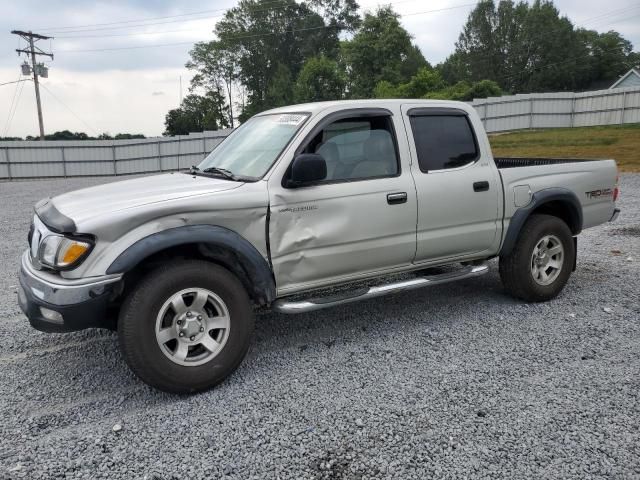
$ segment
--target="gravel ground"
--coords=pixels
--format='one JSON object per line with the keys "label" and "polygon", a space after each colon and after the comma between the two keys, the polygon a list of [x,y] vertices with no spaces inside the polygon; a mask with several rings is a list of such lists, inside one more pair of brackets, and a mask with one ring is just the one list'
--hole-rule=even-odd
{"label": "gravel ground", "polygon": [[640,175],[622,175],[619,221],[589,230],[580,236],[578,268],[560,298],[546,304],[523,304],[504,295],[494,261],[489,275],[476,279],[298,316],[260,314],[250,354],[235,375],[213,391],[182,398],[155,391],[134,379],[119,354],[114,333],[91,331],[62,335],[44,334],[31,329],[16,305],[16,272],[20,252],[25,248],[31,205],[43,196],[102,182],[106,179],[57,180],[0,184],[3,207],[0,217],[0,416],[0,478],[106,478],[110,479],[263,478],[640,478]]}

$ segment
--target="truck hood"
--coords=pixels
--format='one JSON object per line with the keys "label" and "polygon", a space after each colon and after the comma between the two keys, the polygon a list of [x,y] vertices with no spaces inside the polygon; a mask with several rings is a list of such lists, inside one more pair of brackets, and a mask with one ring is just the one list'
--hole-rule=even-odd
{"label": "truck hood", "polygon": [[168,202],[182,198],[209,195],[240,187],[244,183],[223,179],[200,176],[196,176],[175,172],[165,174],[142,177],[95,186],[74,191],[57,196],[49,201],[58,212],[67,217],[77,224],[81,224],[88,219],[156,203]]}

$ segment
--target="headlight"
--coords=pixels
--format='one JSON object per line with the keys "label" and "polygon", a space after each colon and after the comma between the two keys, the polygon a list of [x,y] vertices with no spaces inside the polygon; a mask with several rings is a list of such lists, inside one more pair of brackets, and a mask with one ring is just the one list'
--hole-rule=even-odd
{"label": "headlight", "polygon": [[93,244],[90,240],[83,238],[84,239],[72,238],[53,234],[45,237],[41,242],[38,255],[40,262],[45,265],[57,269],[66,269],[74,267],[82,261],[88,254],[93,246]]}

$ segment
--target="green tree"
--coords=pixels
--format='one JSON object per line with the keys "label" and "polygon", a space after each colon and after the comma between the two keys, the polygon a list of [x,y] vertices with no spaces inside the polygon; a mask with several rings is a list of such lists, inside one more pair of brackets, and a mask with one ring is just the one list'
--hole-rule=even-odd
{"label": "green tree", "polygon": [[328,58],[323,56],[312,57],[306,61],[298,76],[294,89],[294,100],[299,103],[341,99],[344,93],[345,85],[344,75],[337,62]]}
{"label": "green tree", "polygon": [[364,98],[371,97],[377,84],[383,81],[398,84],[407,81],[419,68],[429,66],[416,46],[412,44],[411,36],[401,25],[399,21],[399,15],[393,11],[391,7],[387,6],[377,10],[375,14],[366,13],[361,26],[351,41],[344,42],[344,56],[348,66],[348,73],[351,78],[349,95],[354,98]]}
{"label": "green tree", "polygon": [[218,38],[233,55],[234,64],[238,70],[238,78],[246,92],[246,104],[240,118],[242,120],[260,111],[289,103],[293,97],[292,86],[307,58],[322,55],[335,59],[339,51],[339,40],[338,35],[341,30],[354,30],[358,21],[356,0],[316,0],[298,3],[294,0],[283,0],[276,4],[271,0],[241,0],[237,6],[227,11],[215,28]]}
{"label": "green tree", "polygon": [[536,0],[531,3],[503,0],[497,6],[493,0],[482,0],[470,14],[456,45],[456,51],[439,68],[447,82],[452,83],[462,80],[474,82],[484,79],[491,79],[497,82],[502,89],[515,93],[544,91],[575,90],[587,88],[594,80],[614,78],[622,73],[631,53],[631,44],[614,31],[604,34],[583,30],[576,30],[569,19],[562,16],[550,0]]}
{"label": "green tree", "polygon": [[201,96],[193,94],[188,95],[184,98],[180,107],[169,111],[165,118],[165,130],[164,135],[183,135],[193,132],[200,132],[206,130],[215,130],[229,126],[228,117],[226,113],[224,97],[217,92],[209,92],[205,95]]}
{"label": "green tree", "polygon": [[446,85],[438,72],[431,68],[423,67],[405,83],[394,86],[389,81],[382,81],[377,84],[374,90],[374,96],[377,98],[421,98],[429,93],[443,89]]}
{"label": "green tree", "polygon": [[198,42],[190,52],[191,59],[187,62],[186,67],[196,72],[191,81],[191,92],[198,88],[202,88],[206,91],[214,91],[220,94],[225,91],[228,113],[228,124],[233,127],[234,123],[233,97],[239,78],[239,67],[236,52],[228,45],[223,42],[214,40],[210,42]]}
{"label": "green tree", "polygon": [[471,84],[465,81],[460,81],[453,85],[446,85],[438,70],[427,68],[423,68],[407,82],[396,86],[387,81],[382,81],[377,84],[375,90],[375,98],[412,98],[443,99],[463,101],[469,101],[475,98],[485,98],[489,96],[502,96],[502,91],[496,82],[485,80]]}
{"label": "green tree", "polygon": [[467,80],[471,77],[468,64],[461,53],[457,52],[454,52],[446,58],[446,60],[436,66],[436,70],[440,73],[444,81],[448,84],[454,84],[460,81]]}
{"label": "green tree", "polygon": [[630,61],[633,48],[631,42],[623,38],[618,32],[610,31],[600,34],[593,30],[578,29],[577,33],[581,41],[589,54],[589,58],[585,58],[585,62],[589,62],[589,70],[590,80],[602,82],[612,82],[631,67],[632,63]]}
{"label": "green tree", "polygon": [[144,134],[140,134],[119,133],[113,136],[114,140],[133,139],[142,139],[146,138]]}
{"label": "green tree", "polygon": [[461,81],[438,91],[428,93],[422,98],[435,99],[441,99],[461,101],[470,101],[477,98],[498,97],[504,93],[496,82],[489,80],[483,80],[472,84],[465,81]]}
{"label": "green tree", "polygon": [[61,130],[63,131],[58,131],[51,134],[45,134],[45,140],[88,140],[92,138],[89,135],[83,132],[72,132],[68,130]]}
{"label": "green tree", "polygon": [[101,134],[96,138],[99,140],[114,140],[137,139],[142,139],[147,138],[142,134],[137,134],[119,133],[112,136],[106,132]]}

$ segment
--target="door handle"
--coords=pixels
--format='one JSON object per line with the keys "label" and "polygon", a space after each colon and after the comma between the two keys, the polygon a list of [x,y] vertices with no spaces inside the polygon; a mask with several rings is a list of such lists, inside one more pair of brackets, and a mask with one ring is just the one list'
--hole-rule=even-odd
{"label": "door handle", "polygon": [[405,192],[400,192],[396,193],[392,193],[387,195],[387,203],[391,205],[398,204],[406,203],[407,201],[407,193]]}
{"label": "door handle", "polygon": [[489,182],[487,181],[479,181],[473,183],[473,189],[475,192],[479,192],[488,191],[489,189]]}

